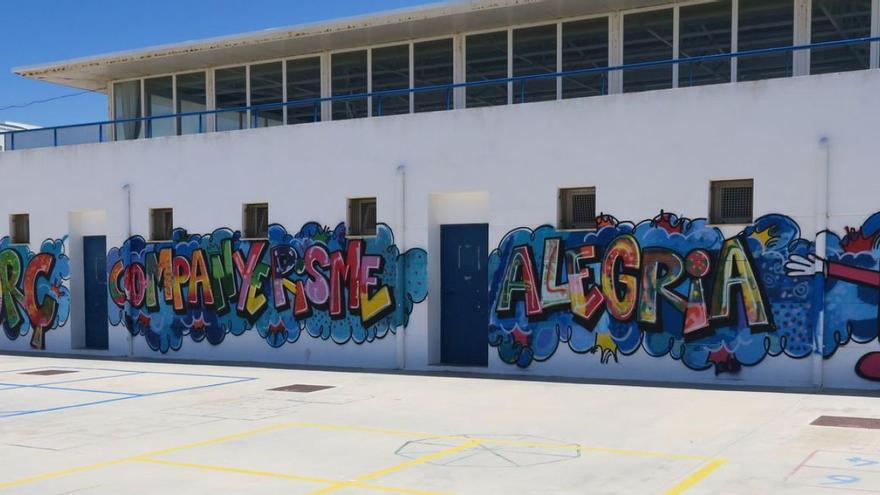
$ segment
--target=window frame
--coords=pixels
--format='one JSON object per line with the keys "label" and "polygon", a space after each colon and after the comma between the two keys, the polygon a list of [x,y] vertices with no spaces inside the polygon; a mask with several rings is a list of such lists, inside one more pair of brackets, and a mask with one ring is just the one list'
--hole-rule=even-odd
{"label": "window frame", "polygon": [[[173,208],[170,207],[149,208],[149,237],[148,242],[153,243],[163,243],[173,241],[174,233],[174,225]],[[160,239],[155,236],[156,230],[156,214],[163,214],[166,213],[170,214],[170,230],[166,233],[170,234],[165,238]],[[166,229],[169,227],[165,225]]]}
{"label": "window frame", "polygon": [[[30,213],[13,213],[9,215],[9,237],[11,245],[30,245],[31,238],[30,231]],[[22,239],[17,236],[17,221],[23,218],[24,219],[25,233],[26,238]]]}
{"label": "window frame", "polygon": [[[575,186],[573,187],[561,187],[557,189],[557,213],[556,230],[560,232],[572,232],[593,231],[598,229],[597,186]],[[593,195],[593,219],[591,223],[581,225],[575,223],[572,219],[572,209],[570,198],[577,193],[588,193]]]}
{"label": "window frame", "polygon": [[[378,234],[378,226],[380,223],[378,219],[378,196],[360,196],[358,197],[347,197],[346,235],[348,238],[359,239],[375,238]],[[355,224],[353,220],[356,208],[359,215],[360,207],[370,201],[375,209],[376,218],[372,232],[365,231],[359,219],[357,223],[357,231],[353,228]]]}
{"label": "window frame", "polygon": [[[733,179],[714,179],[709,181],[709,204],[708,219],[709,225],[716,226],[745,226],[752,225],[755,220],[755,182],[754,178],[737,178]],[[751,218],[747,221],[743,221],[745,217],[740,218],[726,219],[721,216],[722,202],[722,197],[718,196],[724,188],[724,186],[733,187],[743,187],[747,184],[751,189],[751,202],[750,206],[751,214]]]}
{"label": "window frame", "polygon": [[[241,232],[242,240],[267,240],[269,227],[271,224],[269,217],[269,202],[254,202],[250,203],[242,203],[242,215]],[[266,236],[252,236],[249,234],[260,234],[260,232],[253,232],[248,229],[249,223],[249,208],[259,208],[264,207],[266,211]]]}

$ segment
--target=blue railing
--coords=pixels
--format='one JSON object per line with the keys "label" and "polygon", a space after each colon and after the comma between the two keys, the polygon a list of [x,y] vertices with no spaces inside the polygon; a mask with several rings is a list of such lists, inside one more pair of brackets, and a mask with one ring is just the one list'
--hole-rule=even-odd
{"label": "blue railing", "polygon": [[[284,109],[308,110],[313,123],[321,120],[322,104],[373,99],[376,116],[384,116],[385,101],[389,98],[426,93],[440,93],[442,97],[441,109],[450,110],[455,106],[455,89],[519,84],[519,103],[527,101],[527,84],[532,81],[592,75],[600,75],[600,94],[606,94],[607,74],[667,66],[689,65],[688,84],[693,84],[693,68],[699,63],[791,53],[800,51],[859,45],[880,42],[880,37],[858,38],[809,44],[734,52],[566,71],[469,82],[379,91],[240,107],[171,114],[14,131],[0,133],[0,139],[4,139],[7,150],[49,147],[187,134],[265,127],[285,124]],[[363,106],[364,117],[368,116],[368,105]]]}

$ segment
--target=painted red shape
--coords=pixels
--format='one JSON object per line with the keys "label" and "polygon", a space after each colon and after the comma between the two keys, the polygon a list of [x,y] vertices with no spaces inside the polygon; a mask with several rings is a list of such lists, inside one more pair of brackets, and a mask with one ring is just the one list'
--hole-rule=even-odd
{"label": "painted red shape", "polygon": [[856,365],[856,371],[857,375],[865,379],[875,381],[880,381],[880,352],[870,352],[860,358]]}

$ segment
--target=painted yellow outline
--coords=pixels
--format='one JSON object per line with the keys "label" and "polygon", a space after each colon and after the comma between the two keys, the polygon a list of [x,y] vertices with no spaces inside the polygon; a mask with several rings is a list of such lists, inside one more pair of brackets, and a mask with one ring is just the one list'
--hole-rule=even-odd
{"label": "painted yellow outline", "polygon": [[[285,422],[239,433],[223,436],[170,448],[153,451],[130,457],[125,457],[0,483],[0,489],[11,488],[70,475],[96,470],[127,462],[162,461],[154,463],[183,466],[187,464],[151,459],[173,453],[245,438],[264,433],[299,427],[324,430],[382,434],[411,438],[418,437],[425,439],[445,439],[463,441],[462,444],[379,471],[367,474],[352,481],[342,482],[331,480],[324,480],[335,485],[314,493],[326,493],[350,486],[365,488],[362,484],[367,481],[440,458],[484,443],[566,450],[579,449],[583,451],[627,456],[660,458],[678,460],[687,460],[709,462],[707,464],[667,491],[663,495],[679,495],[692,487],[726,463],[726,460],[680,454],[583,446],[576,444],[561,444],[474,437],[459,435],[438,435],[433,433],[341,425],[300,422]],[[392,488],[399,493],[426,494],[432,493],[416,490]],[[253,471],[249,473],[277,477],[284,477],[288,475]],[[240,470],[236,468],[219,468],[215,466],[207,466],[212,469],[227,469],[231,472],[240,472],[245,475],[248,470]],[[382,491],[390,491],[382,489],[391,487],[377,487]],[[377,485],[368,485],[374,490]],[[294,478],[308,478],[289,475]]]}
{"label": "painted yellow outline", "polygon": [[368,481],[397,472],[441,458],[451,455],[466,449],[478,446],[480,442],[472,440],[459,445],[430,454],[399,464],[363,475],[350,482],[343,482],[321,489],[309,493],[306,495],[323,495],[346,488],[351,487],[358,486],[364,482]]}
{"label": "painted yellow outline", "polygon": [[140,462],[184,468],[222,472],[262,477],[331,485],[344,484],[366,490],[396,493],[407,495],[445,495],[440,492],[394,487],[356,482],[346,482],[338,480],[315,477],[254,470],[239,468],[173,461],[145,457],[130,460],[130,462]]}
{"label": "painted yellow outline", "polygon": [[679,495],[688,490],[707,477],[726,463],[728,461],[721,459],[715,459],[693,473],[673,487],[666,491],[663,495]]}

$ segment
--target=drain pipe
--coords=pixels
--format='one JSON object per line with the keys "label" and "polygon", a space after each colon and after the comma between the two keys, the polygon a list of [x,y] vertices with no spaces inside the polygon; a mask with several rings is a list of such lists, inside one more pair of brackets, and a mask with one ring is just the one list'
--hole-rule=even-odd
{"label": "drain pipe", "polygon": [[825,313],[825,294],[824,259],[826,255],[826,234],[829,224],[829,186],[831,175],[831,143],[829,137],[824,136],[819,139],[819,145],[824,155],[821,161],[817,175],[817,184],[815,194],[816,213],[815,222],[816,227],[815,248],[816,259],[815,264],[816,275],[814,279],[814,300],[818,306],[818,313],[815,332],[815,344],[813,364],[813,384],[818,391],[824,387],[824,347]]}
{"label": "drain pipe", "polygon": [[[122,185],[126,195],[126,211],[127,223],[126,238],[121,245],[124,247],[126,241],[132,237],[132,214],[131,191],[131,185],[128,183]],[[130,330],[126,329],[126,331],[129,347],[128,357],[132,357],[134,352],[134,338]],[[130,266],[131,261],[130,256],[130,251],[123,250],[123,259],[126,266]],[[125,316],[130,316],[131,312],[131,306],[127,296],[124,308]],[[123,319],[123,326],[125,323],[125,319]]]}
{"label": "drain pipe", "polygon": [[[406,166],[402,164],[396,168],[396,177],[397,195],[395,221],[398,231],[396,235],[399,252],[399,264],[397,268],[397,281],[399,293],[405,297],[406,291],[406,202]],[[397,332],[397,367],[402,370],[406,368],[406,356],[407,352],[406,341],[407,325],[403,325]],[[404,321],[405,301],[397,301],[398,321]]]}

